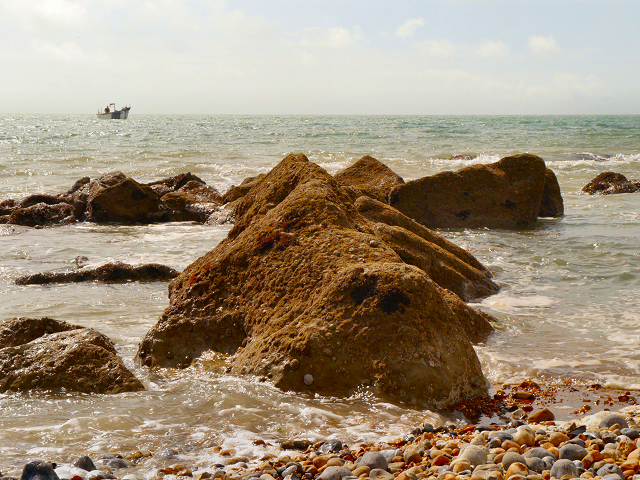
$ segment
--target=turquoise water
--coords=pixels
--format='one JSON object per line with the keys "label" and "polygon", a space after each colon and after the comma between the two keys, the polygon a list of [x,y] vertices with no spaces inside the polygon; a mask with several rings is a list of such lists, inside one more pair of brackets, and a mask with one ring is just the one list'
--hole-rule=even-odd
{"label": "turquoise water", "polygon": [[[500,319],[496,333],[477,349],[486,376],[493,384],[529,379],[575,378],[628,389],[639,389],[640,253],[640,193],[609,196],[582,196],[580,189],[600,172],[611,170],[640,179],[640,116],[430,117],[342,116],[143,116],[132,112],[128,121],[98,121],[92,116],[59,117],[42,115],[0,116],[0,200],[38,193],[64,193],[78,178],[119,170],[140,181],[151,181],[190,171],[222,192],[249,176],[268,171],[290,152],[301,152],[333,174],[365,155],[374,156],[408,180],[477,163],[491,163],[508,154],[527,152],[541,156],[558,177],[565,203],[565,217],[541,220],[527,231],[457,230],[439,232],[470,251],[492,270],[503,290],[475,305]],[[106,397],[90,395],[0,395],[0,469],[3,473],[37,456],[63,461],[85,452],[112,453],[172,446],[193,449],[184,461],[205,464],[221,460],[211,448],[216,444],[257,460],[252,441],[259,437],[269,442],[292,436],[315,438],[334,437],[349,441],[400,436],[427,417],[434,418],[438,414],[393,406],[364,391],[346,400],[284,393],[263,382],[220,374],[221,359],[214,356],[184,371],[152,375],[132,362],[139,341],[167,305],[167,284],[16,286],[12,282],[20,275],[71,268],[74,257],[85,254],[94,267],[111,260],[132,263],[160,262],[181,270],[224,238],[230,227],[206,227],[190,224],[131,226],[78,225],[40,230],[27,229],[11,234],[0,227],[0,321],[18,316],[47,316],[95,328],[113,339],[122,357],[147,387],[147,392]]]}

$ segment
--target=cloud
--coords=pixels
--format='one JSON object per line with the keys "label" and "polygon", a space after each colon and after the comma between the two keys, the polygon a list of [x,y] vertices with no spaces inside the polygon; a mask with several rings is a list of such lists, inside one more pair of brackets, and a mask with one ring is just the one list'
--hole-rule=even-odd
{"label": "cloud", "polygon": [[551,35],[547,37],[537,36],[533,36],[529,38],[529,46],[532,52],[537,55],[542,56],[546,56],[554,53],[560,51],[553,36]]}
{"label": "cloud", "polygon": [[438,41],[432,39],[428,39],[422,42],[421,42],[416,45],[418,49],[429,56],[444,58],[449,58],[455,56],[463,47],[452,43],[446,40]]}
{"label": "cloud", "polygon": [[425,25],[425,21],[421,17],[416,19],[409,19],[401,26],[396,30],[396,34],[398,37],[405,38],[412,36],[416,29]]}
{"label": "cloud", "polygon": [[488,41],[484,43],[475,47],[475,53],[480,56],[485,58],[494,57],[503,57],[507,56],[510,52],[509,47],[503,42],[498,42]]}
{"label": "cloud", "polygon": [[311,35],[300,40],[303,47],[326,47],[334,49],[344,48],[353,45],[360,37],[360,32],[357,27],[352,33],[348,29],[341,27],[334,27],[330,28],[317,28],[304,30]]}
{"label": "cloud", "polygon": [[77,2],[66,0],[34,0],[26,2],[22,0],[6,0],[1,3],[0,9],[6,11],[14,17],[12,18],[17,18],[32,28],[37,28],[45,26],[66,27],[82,24],[86,18],[86,11],[85,7]]}

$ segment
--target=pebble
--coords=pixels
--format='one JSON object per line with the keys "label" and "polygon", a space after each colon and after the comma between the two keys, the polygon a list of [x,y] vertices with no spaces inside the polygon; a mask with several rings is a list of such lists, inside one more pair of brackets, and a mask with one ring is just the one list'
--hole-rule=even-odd
{"label": "pebble", "polygon": [[372,471],[377,469],[386,470],[388,469],[388,462],[384,455],[379,452],[371,451],[373,452],[367,452],[362,456],[358,462],[358,466],[366,466],[370,467]]}
{"label": "pebble", "polygon": [[560,448],[559,453],[559,459],[567,459],[572,461],[577,460],[582,460],[588,453],[586,449],[579,445],[567,442]]}
{"label": "pebble", "polygon": [[318,480],[341,480],[342,478],[354,476],[351,471],[343,467],[333,466],[329,466],[318,476]]}
{"label": "pebble", "polygon": [[570,460],[566,459],[562,459],[556,461],[550,471],[550,476],[558,479],[568,475],[571,477],[578,477],[578,470],[575,464]]}

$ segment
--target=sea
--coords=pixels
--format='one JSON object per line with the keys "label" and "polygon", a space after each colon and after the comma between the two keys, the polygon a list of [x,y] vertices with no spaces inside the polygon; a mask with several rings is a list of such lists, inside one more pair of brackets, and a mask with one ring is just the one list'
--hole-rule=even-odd
{"label": "sea", "polygon": [[[532,227],[520,230],[466,229],[438,230],[441,235],[468,250],[490,269],[502,290],[471,305],[497,317],[496,332],[475,348],[492,389],[530,379],[541,383],[569,380],[634,391],[640,389],[640,193],[589,196],[580,189],[602,171],[616,171],[631,179],[640,178],[640,116],[280,116],[138,115],[133,108],[128,120],[98,120],[95,115],[0,115],[0,201],[34,194],[66,192],[79,178],[120,171],[142,183],[191,172],[222,193],[248,177],[267,172],[288,154],[301,152],[332,175],[371,154],[407,180],[477,164],[493,163],[505,156],[526,152],[540,156],[558,177],[566,210],[564,217],[538,220]],[[41,392],[0,394],[0,473],[19,475],[23,465],[34,457],[64,463],[88,453],[95,459],[105,455],[176,451],[178,461],[202,469],[237,455],[250,465],[269,453],[278,454],[278,442],[290,438],[338,439],[348,444],[385,441],[402,436],[424,422],[463,421],[462,415],[416,409],[387,401],[364,389],[344,398],[285,392],[255,378],[223,374],[224,359],[214,353],[186,370],[149,370],[133,361],[138,343],[168,305],[167,282],[109,284],[93,283],[18,287],[13,281],[21,275],[74,269],[76,256],[86,256],[88,267],[116,261],[134,264],[157,262],[181,270],[214,247],[227,235],[231,225],[207,226],[191,223],[169,223],[139,226],[79,223],[65,227],[9,230],[0,225],[0,322],[17,317],[49,317],[96,329],[112,339],[125,363],[146,386],[145,392],[110,395]],[[134,471],[142,478],[151,478],[163,455],[142,458]],[[555,414],[569,418],[562,405],[555,405]]]}

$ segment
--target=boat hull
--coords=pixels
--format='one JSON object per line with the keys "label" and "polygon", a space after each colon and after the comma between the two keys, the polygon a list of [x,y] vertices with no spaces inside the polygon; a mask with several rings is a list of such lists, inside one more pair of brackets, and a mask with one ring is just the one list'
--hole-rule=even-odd
{"label": "boat hull", "polygon": [[102,119],[127,119],[128,117],[129,109],[123,110],[125,109],[121,110],[117,110],[105,113],[97,113],[97,116]]}

